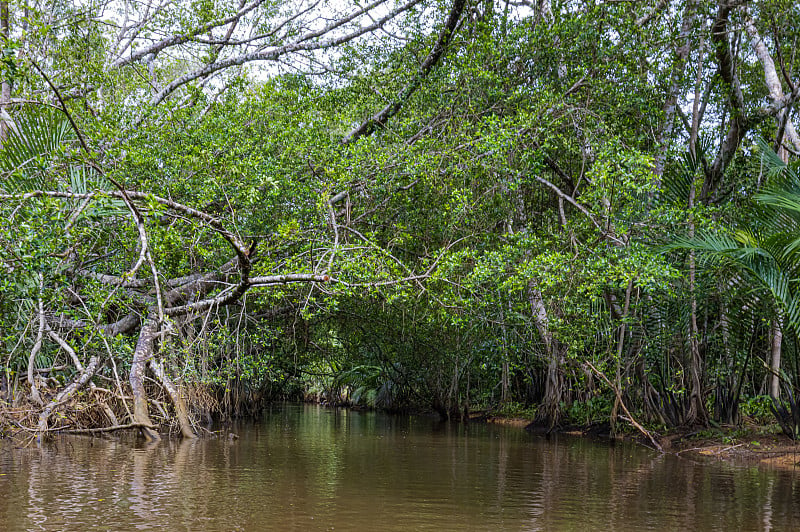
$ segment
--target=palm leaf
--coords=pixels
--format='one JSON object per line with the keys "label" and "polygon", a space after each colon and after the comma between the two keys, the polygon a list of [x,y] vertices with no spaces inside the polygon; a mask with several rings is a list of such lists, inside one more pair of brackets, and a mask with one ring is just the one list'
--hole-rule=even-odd
{"label": "palm leaf", "polygon": [[788,166],[786,164],[771,148],[764,140],[763,138],[759,137],[756,141],[758,147],[761,155],[761,161],[769,178],[776,178],[780,177],[782,173],[788,170]]}
{"label": "palm leaf", "polygon": [[27,191],[42,188],[46,172],[50,167],[54,155],[74,137],[66,116],[57,111],[43,108],[41,109],[28,109],[15,115],[7,122],[9,126],[8,134],[0,150],[0,173],[4,174],[0,180],[0,188],[10,193]]}
{"label": "palm leaf", "polygon": [[753,286],[770,295],[775,305],[787,316],[789,327],[800,331],[800,250],[800,182],[795,174],[763,141],[759,140],[762,158],[769,177],[768,186],[763,193],[756,195],[748,227],[721,234],[701,234],[693,238],[678,238],[666,247],[667,250],[682,249],[695,251],[699,264],[727,264],[747,275],[747,279]]}

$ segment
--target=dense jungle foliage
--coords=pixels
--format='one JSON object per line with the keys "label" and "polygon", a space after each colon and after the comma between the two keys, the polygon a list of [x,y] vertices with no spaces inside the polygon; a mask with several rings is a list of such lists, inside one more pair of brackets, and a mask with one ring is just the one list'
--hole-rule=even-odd
{"label": "dense jungle foliage", "polygon": [[800,264],[800,138],[793,124],[800,91],[800,5],[787,0],[530,1],[271,1],[2,1],[2,120],[0,162],[0,342],[3,414],[11,430],[48,431],[136,428],[151,438],[170,425],[191,438],[204,417],[254,414],[266,400],[304,398],[393,410],[421,409],[456,418],[484,411],[525,411],[546,426],[607,420],[660,427],[742,423],[742,415],[775,415],[788,435],[797,434],[800,412],[795,399],[800,379],[798,276]]}

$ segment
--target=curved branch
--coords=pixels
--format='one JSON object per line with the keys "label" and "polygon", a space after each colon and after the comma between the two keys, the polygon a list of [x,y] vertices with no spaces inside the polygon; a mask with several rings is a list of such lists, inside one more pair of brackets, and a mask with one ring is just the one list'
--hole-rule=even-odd
{"label": "curved branch", "polygon": [[[107,337],[111,337],[132,332],[140,325],[140,318],[137,313],[131,312],[117,321],[107,325],[96,326],[96,330]],[[55,316],[48,318],[51,327],[70,330],[79,329],[96,325],[89,321],[82,319],[73,319],[62,316]]]}
{"label": "curved branch", "polygon": [[176,316],[192,312],[202,311],[214,307],[224,306],[233,303],[252,287],[271,286],[271,285],[297,283],[321,283],[333,281],[329,275],[306,274],[287,274],[285,275],[263,276],[249,278],[240,282],[229,292],[213,297],[180,306],[165,309],[165,313],[169,316]]}
{"label": "curved branch", "polygon": [[398,113],[404,104],[417,89],[428,74],[443,55],[455,32],[466,4],[466,0],[454,0],[453,4],[444,27],[440,33],[437,41],[414,77],[400,92],[395,100],[347,134],[342,140],[341,144],[348,144],[355,141],[364,136],[368,136],[378,128],[385,126],[387,121]]}

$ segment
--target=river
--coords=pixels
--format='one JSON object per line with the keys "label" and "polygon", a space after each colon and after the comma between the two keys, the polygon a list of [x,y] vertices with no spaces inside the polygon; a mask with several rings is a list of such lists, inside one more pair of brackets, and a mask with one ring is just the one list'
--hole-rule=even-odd
{"label": "river", "polygon": [[275,405],[258,422],[240,423],[224,430],[238,434],[238,439],[208,438],[195,441],[167,440],[152,446],[126,438],[57,437],[51,444],[21,448],[0,442],[0,530],[189,530],[193,531],[330,530],[800,530],[800,472],[776,471],[662,455],[636,445],[610,445],[577,438],[545,439],[511,427],[441,423],[425,417],[395,416],[306,405]]}

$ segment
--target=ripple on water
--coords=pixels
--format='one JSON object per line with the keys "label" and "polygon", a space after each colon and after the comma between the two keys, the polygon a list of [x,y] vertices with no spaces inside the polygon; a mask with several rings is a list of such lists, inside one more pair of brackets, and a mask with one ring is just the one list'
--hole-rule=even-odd
{"label": "ripple on water", "polygon": [[138,446],[126,441],[66,437],[40,448],[0,448],[0,518],[5,530],[355,530],[576,530],[599,529],[624,530],[796,529],[800,519],[800,485],[795,474],[697,463],[625,445],[610,446],[578,439],[558,438],[548,441],[510,428],[442,424],[428,418],[398,417],[304,406],[275,407],[261,422],[232,427],[239,440],[164,441],[155,446]]}

